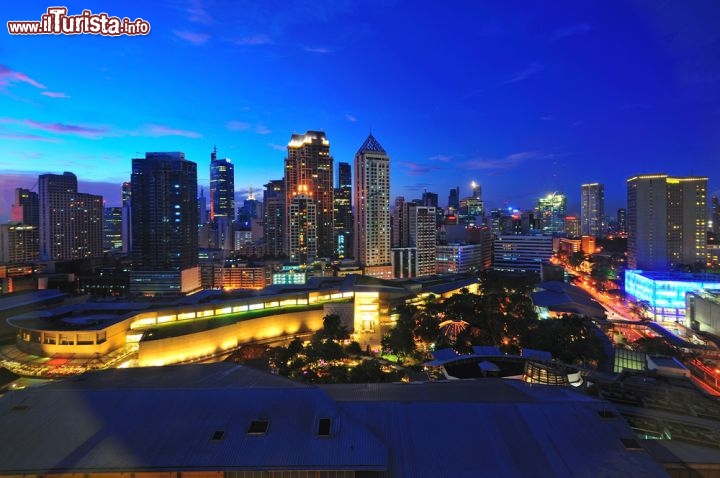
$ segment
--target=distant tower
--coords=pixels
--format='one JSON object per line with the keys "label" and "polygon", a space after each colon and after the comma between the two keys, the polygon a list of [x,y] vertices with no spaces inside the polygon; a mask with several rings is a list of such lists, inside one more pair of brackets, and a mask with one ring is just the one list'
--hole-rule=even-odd
{"label": "distant tower", "polygon": [[536,210],[536,215],[544,234],[551,235],[559,235],[564,233],[567,202],[566,195],[555,192],[538,199]]}
{"label": "distant tower", "polygon": [[627,233],[627,212],[625,208],[619,208],[617,211],[616,221],[617,219],[617,228],[619,233]]}
{"label": "distant tower", "polygon": [[122,252],[127,254],[131,252],[132,248],[132,229],[131,206],[131,186],[130,182],[123,182],[121,189],[122,224]]}
{"label": "distant tower", "polygon": [[142,158],[132,159],[132,222],[133,244],[132,255],[131,292],[146,294],[181,293],[193,291],[200,287],[200,275],[198,265],[198,217],[197,194],[197,164],[186,159],[183,152],[149,152]]}
{"label": "distant tower", "polygon": [[280,257],[284,252],[283,244],[285,239],[285,220],[286,222],[285,205],[284,180],[273,180],[264,185],[265,188],[263,201],[264,203],[264,229],[263,233],[266,246],[267,254],[272,257]]}
{"label": "distant tower", "polygon": [[37,227],[39,226],[39,205],[38,194],[28,189],[16,188],[15,191],[15,201],[12,207],[11,213],[12,221]]}
{"label": "distant tower", "polygon": [[460,206],[460,190],[459,185],[458,187],[450,189],[448,200],[448,207],[449,213],[458,213]]}
{"label": "distant tower", "polygon": [[335,240],[335,249],[336,257],[340,259],[348,258],[354,255],[353,237],[354,227],[352,205],[352,180],[350,164],[345,162],[338,162],[338,180],[334,195]]}
{"label": "distant tower", "polygon": [[198,198],[199,220],[199,225],[205,225],[208,221],[207,199],[204,195],[204,188],[201,188],[200,196]]}
{"label": "distant tower", "polygon": [[83,193],[77,191],[77,177],[72,173],[66,171],[63,175],[47,174],[39,175],[39,187],[40,259],[60,261],[101,257],[103,252],[103,200],[102,196]]}
{"label": "distant tower", "polygon": [[[330,145],[324,132],[318,131],[309,131],[304,134],[293,134],[287,146],[287,157],[285,161],[285,198],[286,210],[285,251],[290,259],[296,261],[303,257],[304,261],[311,262],[318,257],[334,257],[333,159],[330,155]],[[318,214],[316,218],[302,216],[302,214]],[[317,240],[316,246],[308,243],[312,240]],[[314,202],[314,208],[306,202],[310,200]],[[291,220],[299,220],[300,224],[293,224]],[[300,252],[300,247],[306,250]],[[314,250],[316,255],[311,255]],[[317,228],[312,230],[307,228]]]}
{"label": "distant tower", "polygon": [[232,221],[235,213],[234,184],[234,167],[230,159],[225,158],[217,159],[217,150],[216,146],[211,154],[210,174],[211,222],[219,218],[225,218]]}
{"label": "distant tower", "polygon": [[385,150],[374,137],[370,134],[356,153],[354,166],[355,184],[355,238],[355,258],[363,269],[365,275],[383,278],[392,278],[391,252],[390,179],[390,159]]}
{"label": "distant tower", "polygon": [[711,215],[713,228],[713,232],[717,235],[720,235],[720,201],[717,195],[712,197],[711,211]]}
{"label": "distant tower", "polygon": [[599,183],[592,183],[581,185],[581,234],[590,236],[601,237],[603,233],[602,223],[604,216],[604,185]]}
{"label": "distant tower", "polygon": [[680,265],[692,265],[706,261],[707,206],[707,177],[671,177],[665,174],[651,174],[631,177],[627,181],[628,268],[646,270],[668,270]]}

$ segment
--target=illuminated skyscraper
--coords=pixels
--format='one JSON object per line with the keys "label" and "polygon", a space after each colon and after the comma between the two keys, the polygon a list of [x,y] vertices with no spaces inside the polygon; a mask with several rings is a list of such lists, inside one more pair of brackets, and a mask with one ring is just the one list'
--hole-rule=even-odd
{"label": "illuminated skyscraper", "polygon": [[[287,148],[287,157],[285,161],[285,196],[286,212],[285,251],[290,260],[297,261],[301,257],[310,262],[319,257],[334,257],[333,159],[330,155],[330,145],[323,131],[309,131],[303,135],[293,134]],[[292,215],[292,211],[302,211],[306,214],[317,214],[316,218]],[[316,238],[317,246],[303,245],[296,241],[308,241],[312,238]],[[305,203],[308,199],[314,201],[315,207],[306,207]],[[291,219],[302,219],[302,224],[292,224]],[[293,206],[293,200],[301,195],[298,202]],[[307,248],[308,253],[300,252],[300,248]],[[310,255],[311,251],[316,251],[316,256]],[[314,232],[306,228],[315,228]]]}
{"label": "illuminated skyscraper", "polygon": [[283,245],[285,238],[285,223],[286,219],[285,210],[284,180],[273,180],[264,185],[265,188],[263,201],[264,205],[264,231],[263,231],[267,254],[273,257],[278,257],[282,255],[284,250]]}
{"label": "illuminated skyscraper", "polygon": [[105,252],[118,252],[122,251],[122,207],[104,207],[103,228],[103,248]]}
{"label": "illuminated skyscraper", "polygon": [[720,235],[720,199],[716,196],[712,197],[711,209],[712,229],[715,234]]}
{"label": "illuminated skyscraper", "polygon": [[130,278],[131,293],[155,294],[189,292],[200,287],[198,257],[197,164],[186,159],[183,152],[150,152],[143,158],[132,159],[132,245],[132,272]]}
{"label": "illuminated skyscraper", "polygon": [[103,231],[102,227],[103,217],[103,196],[79,193],[77,189],[77,177],[72,173],[66,171],[63,175],[47,174],[39,175],[39,209],[40,259],[60,261],[101,257],[103,252]]}
{"label": "illuminated skyscraper", "polygon": [[565,194],[555,192],[539,199],[536,208],[536,217],[543,234],[552,235],[559,235],[564,233],[564,224],[566,215],[567,201]]}
{"label": "illuminated skyscraper", "polygon": [[338,181],[334,196],[335,243],[335,249],[336,257],[341,259],[352,257],[354,253],[353,239],[354,229],[352,206],[352,183],[351,168],[349,163],[338,162]]}
{"label": "illuminated skyscraper", "polygon": [[235,214],[234,183],[234,167],[230,159],[225,158],[217,159],[217,150],[215,147],[211,153],[210,172],[211,220],[213,221],[217,218],[228,218],[231,222]]}
{"label": "illuminated skyscraper", "polygon": [[603,233],[602,221],[604,216],[604,185],[596,183],[584,184],[581,187],[581,231],[582,235],[588,235],[597,237],[601,237]]}
{"label": "illuminated skyscraper", "polygon": [[668,270],[680,265],[693,265],[697,263],[705,263],[706,255],[707,203],[707,177],[671,177],[665,174],[653,174],[630,177],[627,181],[628,268],[646,270]]}
{"label": "illuminated skyscraper", "polygon": [[627,210],[624,208],[619,208],[617,211],[617,226],[618,232],[622,234],[627,233]]}
{"label": "illuminated skyscraper", "polygon": [[459,185],[458,187],[450,189],[448,200],[448,213],[457,213],[460,207],[460,190]]}
{"label": "illuminated skyscraper", "polygon": [[123,182],[121,192],[122,222],[122,253],[130,253],[132,249],[132,221],[131,198],[132,190],[130,182]]}
{"label": "illuminated skyscraper", "polygon": [[355,201],[355,258],[363,269],[366,275],[382,278],[392,278],[391,252],[390,179],[390,159],[385,150],[374,137],[370,134],[361,146],[356,154],[354,167],[355,181]]}

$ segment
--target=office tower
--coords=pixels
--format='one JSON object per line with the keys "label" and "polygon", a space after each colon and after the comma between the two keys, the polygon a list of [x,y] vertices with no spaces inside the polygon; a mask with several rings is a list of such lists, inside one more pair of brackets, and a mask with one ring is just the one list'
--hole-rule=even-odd
{"label": "office tower", "polygon": [[435,193],[424,191],[422,197],[422,205],[425,206],[438,208],[438,195]]}
{"label": "office tower", "polygon": [[544,197],[538,199],[536,210],[536,216],[540,223],[540,228],[544,234],[553,235],[561,235],[564,231],[564,225],[566,213],[566,206],[567,202],[565,194],[555,192]]}
{"label": "office tower", "polygon": [[391,244],[392,248],[404,248],[408,246],[407,237],[408,237],[407,226],[407,208],[405,199],[402,195],[395,198],[394,209],[391,216]]}
{"label": "office tower", "polygon": [[581,234],[598,237],[602,237],[603,231],[604,205],[604,185],[599,183],[592,183],[581,185]]}
{"label": "office tower", "polygon": [[478,199],[482,199],[481,188],[480,184],[476,182],[473,180],[471,183],[472,193],[472,197]]}
{"label": "office tower", "polygon": [[40,256],[42,260],[58,261],[102,257],[102,236],[103,200],[102,196],[83,193],[77,191],[77,177],[72,173],[66,172],[61,175],[47,174],[39,175],[39,210]]}
{"label": "office tower", "polygon": [[374,137],[370,134],[356,153],[354,166],[355,182],[355,232],[354,236],[355,246],[355,259],[363,269],[365,275],[383,278],[392,278],[391,253],[390,178],[390,159],[385,150]]}
{"label": "office tower", "polygon": [[458,187],[450,189],[448,200],[448,213],[455,213],[459,211],[460,207],[460,190],[459,185]]}
{"label": "office tower", "polygon": [[[286,215],[285,250],[288,257],[295,262],[301,254],[311,263],[318,257],[330,257],[334,256],[333,171],[333,159],[330,155],[330,145],[324,132],[316,131],[309,131],[304,134],[293,134],[287,148],[287,157],[285,161],[285,202],[287,209]],[[317,214],[317,218],[303,218],[302,228],[315,227],[315,232],[306,229],[295,235],[293,231],[298,231],[299,225],[291,224],[291,210]],[[317,250],[317,255],[313,257],[305,253],[299,254],[299,248],[310,246],[297,243],[298,239],[306,242],[312,237],[316,238],[317,246],[308,250]],[[315,203],[315,207],[311,208],[304,205],[309,198]],[[298,201],[293,206],[293,200],[297,197]]]}
{"label": "office tower", "polygon": [[121,189],[122,224],[122,253],[130,253],[132,249],[132,234],[131,205],[131,186],[130,182],[123,182]]}
{"label": "office tower", "polygon": [[285,209],[285,203],[284,180],[272,180],[265,184],[264,199],[264,239],[266,246],[267,254],[272,257],[279,257],[284,254],[285,226],[284,228],[286,218]]}
{"label": "office tower", "polygon": [[553,237],[546,235],[501,235],[496,238],[493,245],[493,269],[498,270],[520,272],[541,272],[542,264],[549,261],[553,254]]}
{"label": "office tower", "polygon": [[37,226],[13,222],[5,224],[0,224],[0,264],[10,264],[31,262],[39,260],[39,231]]}
{"label": "office tower", "polygon": [[617,228],[619,233],[623,234],[627,233],[627,212],[625,208],[619,208],[617,211]]}
{"label": "office tower", "polygon": [[214,221],[218,218],[228,218],[231,222],[234,217],[235,208],[234,189],[234,167],[230,159],[224,158],[217,159],[217,148],[214,148],[211,154],[210,171],[210,212],[211,220]]}
{"label": "office tower", "polygon": [[183,293],[200,288],[200,276],[198,264],[198,249],[197,164],[186,159],[183,152],[147,152],[144,158],[133,158],[132,163],[132,230],[133,242],[130,284],[131,292],[144,294]]}
{"label": "office tower", "polygon": [[13,222],[39,227],[39,202],[37,193],[23,188],[15,188],[15,200],[11,210],[11,217]]}
{"label": "office tower", "polygon": [[103,226],[103,250],[106,252],[118,252],[122,251],[123,242],[122,239],[122,207],[104,207]]}
{"label": "office tower", "polygon": [[311,264],[318,256],[318,251],[317,249],[318,239],[317,235],[318,229],[317,219],[318,221],[317,204],[313,198],[308,194],[303,194],[301,189],[301,193],[295,195],[289,205],[288,210],[288,223],[289,241],[291,245],[291,260],[300,264]]}
{"label": "office tower", "polygon": [[707,202],[707,177],[671,177],[665,174],[631,176],[627,181],[628,268],[646,270],[665,270],[672,269],[680,265],[692,265],[705,262],[706,256]]}
{"label": "office tower", "polygon": [[581,228],[580,224],[580,220],[577,216],[573,215],[569,215],[565,217],[564,232],[566,236],[573,237],[580,237]]}
{"label": "office tower", "polygon": [[435,274],[436,242],[437,244],[436,235],[435,208],[408,203],[408,245],[417,249],[417,256],[416,263],[417,271],[416,276],[420,277]]}
{"label": "office tower", "polygon": [[208,218],[207,199],[204,194],[204,188],[201,188],[200,196],[198,198],[199,225],[203,225],[208,222]]}
{"label": "office tower", "polygon": [[352,181],[350,164],[345,162],[338,162],[338,180],[334,195],[335,240],[335,253],[337,258],[342,259],[354,256],[353,234],[354,232],[354,227],[352,205]]}
{"label": "office tower", "polygon": [[717,195],[712,197],[711,210],[712,230],[716,235],[720,235],[720,201]]}

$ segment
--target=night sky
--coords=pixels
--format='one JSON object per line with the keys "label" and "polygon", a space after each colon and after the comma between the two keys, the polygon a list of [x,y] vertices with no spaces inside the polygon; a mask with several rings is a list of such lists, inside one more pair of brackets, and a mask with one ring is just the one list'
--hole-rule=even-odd
{"label": "night sky", "polygon": [[254,2],[209,0],[62,2],[73,15],[83,10],[149,21],[152,30],[148,36],[45,35],[11,36],[4,25],[7,20],[37,20],[53,2],[2,2],[0,44],[0,221],[8,218],[14,187],[33,187],[39,173],[73,171],[85,192],[103,193],[109,206],[120,204],[120,183],[130,178],[131,159],[148,151],[181,151],[198,164],[199,183],[208,184],[210,151],[216,144],[219,156],[233,159],[239,196],[283,175],[284,150],[292,133],[321,128],[327,133],[335,161],[351,161],[370,130],[390,154],[392,196],[420,197],[424,189],[438,193],[444,207],[450,187],[461,186],[461,197],[469,196],[471,179],[480,182],[488,209],[507,205],[530,209],[537,198],[555,190],[569,195],[569,212],[579,212],[581,182],[603,182],[606,187],[606,212],[625,206],[625,180],[634,174],[658,172],[710,176],[710,194],[720,191],[720,1],[543,2],[268,0]]}

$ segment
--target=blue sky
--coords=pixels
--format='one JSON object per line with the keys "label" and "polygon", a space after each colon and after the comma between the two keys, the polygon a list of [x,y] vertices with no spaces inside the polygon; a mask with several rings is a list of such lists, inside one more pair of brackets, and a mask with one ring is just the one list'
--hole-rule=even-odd
{"label": "blue sky", "polygon": [[34,1],[3,4],[0,40],[0,219],[7,219],[14,187],[32,187],[38,173],[74,171],[87,192],[103,193],[109,206],[119,204],[119,184],[130,177],[131,158],[148,151],[181,151],[198,164],[199,183],[207,185],[211,147],[236,164],[236,187],[241,195],[283,175],[284,149],[292,133],[321,128],[327,133],[335,161],[351,161],[370,129],[390,154],[392,194],[418,198],[424,189],[438,193],[445,206],[450,187],[461,186],[461,196],[469,195],[471,179],[481,183],[487,206],[532,207],[536,198],[555,190],[568,194],[571,212],[578,211],[581,182],[605,183],[608,213],[625,204],[625,180],[633,174],[654,172],[710,176],[710,194],[720,191],[720,1],[549,2],[305,1],[286,0],[254,2],[209,0],[105,1],[65,2],[71,15],[83,10],[149,21],[152,31],[146,36],[45,35],[12,37],[3,26],[7,20],[39,20],[49,5]]}

